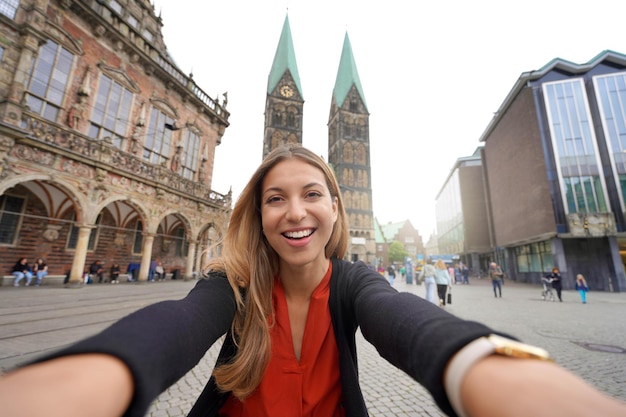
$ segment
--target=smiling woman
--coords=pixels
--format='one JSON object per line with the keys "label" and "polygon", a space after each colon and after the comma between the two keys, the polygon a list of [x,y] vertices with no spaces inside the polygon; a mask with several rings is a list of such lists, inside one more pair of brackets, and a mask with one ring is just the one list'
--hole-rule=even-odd
{"label": "smiling woman", "polygon": [[[225,335],[214,373],[190,413],[189,417],[238,416],[368,416],[359,381],[355,335],[357,328],[385,359],[425,386],[444,413],[454,416],[505,416],[589,415],[624,416],[626,405],[604,395],[549,360],[546,351],[514,341],[480,323],[465,321],[412,294],[397,292],[380,274],[363,264],[343,260],[349,235],[339,188],[330,168],[319,156],[297,144],[273,150],[256,171],[236,204],[223,241],[222,257],[211,260],[204,276],[185,299],[154,304],[127,316],[102,332],[0,378],[0,415],[23,416],[143,416],[156,396],[194,367],[215,342]],[[493,401],[493,386],[498,386],[498,401]],[[38,392],[37,401],[32,401],[31,390]],[[545,402],[549,400],[552,406],[546,411]],[[529,397],[546,401],[527,401]]]}

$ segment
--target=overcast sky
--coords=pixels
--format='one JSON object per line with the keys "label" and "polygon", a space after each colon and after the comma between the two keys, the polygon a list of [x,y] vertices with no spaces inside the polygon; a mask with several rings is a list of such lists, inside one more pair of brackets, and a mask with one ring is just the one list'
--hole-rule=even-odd
{"label": "overcast sky", "polygon": [[583,64],[607,49],[626,54],[624,28],[625,0],[528,0],[521,2],[486,0],[471,1],[463,0],[417,2],[402,0],[371,1],[343,0],[292,1],[280,0],[237,0],[215,1],[181,0],[153,0],[157,14],[162,13],[164,38],[169,52],[184,73],[192,72],[198,85],[213,98],[227,91],[231,124],[217,149],[212,189],[225,194],[231,187],[236,198],[261,160],[267,81],[285,17],[288,13],[304,98],[303,144],[326,158],[328,143],[327,122],[344,36],[348,31],[370,115],[371,164],[374,214],[381,224],[409,219],[426,240],[436,228],[434,207],[435,199],[457,158],[471,155],[480,144],[479,138],[521,73],[539,69],[556,57]]}

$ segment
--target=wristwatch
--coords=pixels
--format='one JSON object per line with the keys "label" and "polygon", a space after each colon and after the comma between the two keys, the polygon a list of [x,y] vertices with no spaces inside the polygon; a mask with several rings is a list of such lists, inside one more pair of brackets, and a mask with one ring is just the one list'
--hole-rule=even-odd
{"label": "wristwatch", "polygon": [[444,380],[446,393],[451,404],[456,413],[461,417],[467,417],[461,402],[461,394],[460,392],[461,384],[467,372],[472,366],[485,357],[493,354],[522,359],[532,359],[548,361],[552,361],[548,352],[544,349],[497,335],[493,334],[474,340],[459,351],[453,357],[447,367]]}

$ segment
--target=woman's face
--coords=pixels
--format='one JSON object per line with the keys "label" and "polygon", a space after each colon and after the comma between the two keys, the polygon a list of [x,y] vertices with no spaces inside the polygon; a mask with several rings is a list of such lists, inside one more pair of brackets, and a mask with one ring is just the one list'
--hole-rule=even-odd
{"label": "woman's face", "polygon": [[261,211],[263,232],[270,245],[278,254],[281,264],[285,263],[291,267],[298,267],[315,265],[321,268],[327,268],[327,260],[325,256],[325,247],[331,235],[338,213],[337,199],[330,194],[325,177],[321,170],[299,159],[288,159],[277,164],[267,173],[262,183],[261,198]]}

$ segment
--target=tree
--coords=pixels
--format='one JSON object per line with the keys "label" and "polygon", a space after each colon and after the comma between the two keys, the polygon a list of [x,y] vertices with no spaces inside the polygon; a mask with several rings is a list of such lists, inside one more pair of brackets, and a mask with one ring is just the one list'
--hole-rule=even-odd
{"label": "tree", "polygon": [[397,241],[393,241],[389,246],[388,255],[390,263],[398,262],[403,263],[405,258],[408,254],[403,245]]}

